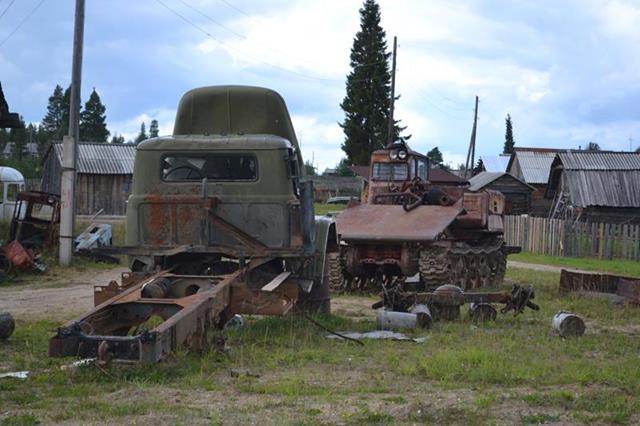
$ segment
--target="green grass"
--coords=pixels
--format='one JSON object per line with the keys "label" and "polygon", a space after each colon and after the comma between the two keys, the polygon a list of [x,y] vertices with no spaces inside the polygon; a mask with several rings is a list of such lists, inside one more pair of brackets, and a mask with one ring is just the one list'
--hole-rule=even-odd
{"label": "green grass", "polygon": [[[505,289],[512,283],[533,284],[541,311],[528,311],[518,317],[499,315],[497,322],[474,326],[463,309],[462,319],[453,323],[436,322],[432,330],[410,333],[428,338],[423,344],[388,341],[366,341],[364,346],[324,338],[325,333],[301,317],[248,318],[246,327],[226,333],[229,352],[197,354],[180,350],[164,362],[146,366],[112,366],[104,371],[93,367],[62,371],[58,367],[73,360],[47,358],[47,343],[57,324],[50,321],[19,321],[14,336],[0,345],[0,372],[28,369],[32,374],[28,380],[0,379],[0,421],[7,424],[115,422],[130,423],[159,421],[180,424],[223,422],[281,424],[396,424],[401,423],[471,424],[503,423],[528,424],[561,421],[632,424],[640,420],[639,343],[624,329],[640,323],[640,310],[631,308],[612,309],[603,301],[557,294],[559,274],[510,268]],[[580,339],[563,340],[551,332],[549,325],[552,315],[560,309],[569,309],[586,317],[588,332]],[[375,329],[374,321],[327,315],[318,319],[332,329],[362,331]],[[246,370],[252,374],[230,375],[231,370]],[[362,298],[363,307],[372,300]]]}
{"label": "green grass", "polygon": [[346,205],[340,204],[331,204],[315,203],[314,208],[316,215],[325,215],[329,213],[335,213],[340,212],[346,208]]}
{"label": "green grass", "polygon": [[592,258],[578,258],[558,257],[529,253],[521,253],[508,256],[510,260],[529,263],[544,264],[571,268],[606,272],[636,277],[640,277],[640,262],[628,260],[604,260]]}

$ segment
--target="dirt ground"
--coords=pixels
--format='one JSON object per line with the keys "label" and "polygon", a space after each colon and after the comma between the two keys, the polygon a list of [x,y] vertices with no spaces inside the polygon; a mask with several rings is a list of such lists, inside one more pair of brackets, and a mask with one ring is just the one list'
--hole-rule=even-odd
{"label": "dirt ground", "polygon": [[25,319],[34,320],[42,318],[53,319],[67,319],[73,314],[77,314],[87,311],[93,307],[93,285],[107,285],[111,280],[118,279],[122,272],[128,271],[125,267],[103,270],[87,269],[86,271],[78,272],[64,278],[64,286],[51,286],[46,284],[34,283],[23,285],[0,286],[0,311],[9,311],[17,319]]}
{"label": "dirt ground", "polygon": [[[4,286],[0,285],[0,311],[10,311],[16,318],[35,319],[41,318],[56,319],[66,319],[75,314],[79,314],[93,308],[93,285],[107,285],[111,280],[119,279],[121,273],[128,270],[124,267],[111,269],[97,271],[93,269],[88,269],[64,278],[64,284],[53,287],[47,285],[43,286],[37,283],[33,284]],[[370,319],[375,316],[375,312],[370,309],[369,301],[361,298],[352,298],[348,297],[333,301],[332,309],[336,314],[365,319]],[[509,261],[509,267],[549,272],[559,272],[563,267],[533,264],[521,262]]]}

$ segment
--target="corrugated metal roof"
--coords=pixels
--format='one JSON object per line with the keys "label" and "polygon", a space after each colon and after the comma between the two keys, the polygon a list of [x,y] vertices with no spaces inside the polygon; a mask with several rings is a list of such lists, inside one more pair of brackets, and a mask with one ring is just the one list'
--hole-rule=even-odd
{"label": "corrugated metal roof", "polygon": [[470,185],[468,189],[471,191],[476,191],[481,189],[492,182],[506,174],[505,172],[482,172],[469,179]]}
{"label": "corrugated metal roof", "polygon": [[528,188],[532,191],[536,189],[526,183],[508,173],[504,172],[482,172],[469,179],[470,186],[469,189],[471,191],[477,191],[482,189],[493,182],[501,178],[505,175],[519,182],[524,186]]}
{"label": "corrugated metal roof", "polygon": [[640,153],[620,152],[585,151],[567,151],[558,154],[565,170],[640,170]]}
{"label": "corrugated metal roof", "polygon": [[521,170],[524,181],[529,184],[545,184],[548,182],[551,165],[558,152],[552,151],[516,151],[515,155]]}
{"label": "corrugated metal roof", "polygon": [[640,170],[568,170],[564,169],[564,176],[569,188],[572,204],[579,207],[597,206],[616,207],[640,207]]}
{"label": "corrugated metal roof", "polygon": [[[78,146],[78,153],[77,172],[84,174],[133,174],[136,146],[131,144],[90,143],[80,143]],[[54,143],[53,148],[59,162],[62,163],[62,155],[63,149],[61,143]]]}

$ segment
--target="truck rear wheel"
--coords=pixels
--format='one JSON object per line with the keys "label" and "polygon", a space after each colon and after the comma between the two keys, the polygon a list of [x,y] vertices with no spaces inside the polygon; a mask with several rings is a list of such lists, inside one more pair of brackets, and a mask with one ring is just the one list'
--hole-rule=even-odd
{"label": "truck rear wheel", "polygon": [[300,292],[299,298],[295,308],[309,314],[330,314],[331,309],[330,300],[330,284],[331,280],[330,275],[330,259],[333,252],[326,252],[322,274],[314,280],[314,283],[309,293]]}

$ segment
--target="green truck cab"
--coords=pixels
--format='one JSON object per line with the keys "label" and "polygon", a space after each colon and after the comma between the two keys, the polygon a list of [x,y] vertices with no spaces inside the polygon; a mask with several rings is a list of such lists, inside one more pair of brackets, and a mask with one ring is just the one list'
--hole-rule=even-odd
{"label": "green truck cab", "polygon": [[134,169],[132,192],[128,200],[126,224],[126,244],[129,249],[131,271],[169,270],[185,274],[213,274],[226,273],[245,264],[263,265],[252,269],[256,282],[248,285],[260,285],[275,274],[289,271],[301,284],[303,296],[322,306],[321,311],[329,311],[326,253],[337,251],[335,227],[329,218],[314,216],[312,183],[304,178],[300,148],[285,103],[280,95],[269,89],[240,86],[215,86],[191,90],[184,95],[179,105],[173,135],[146,140],[138,145]]}

